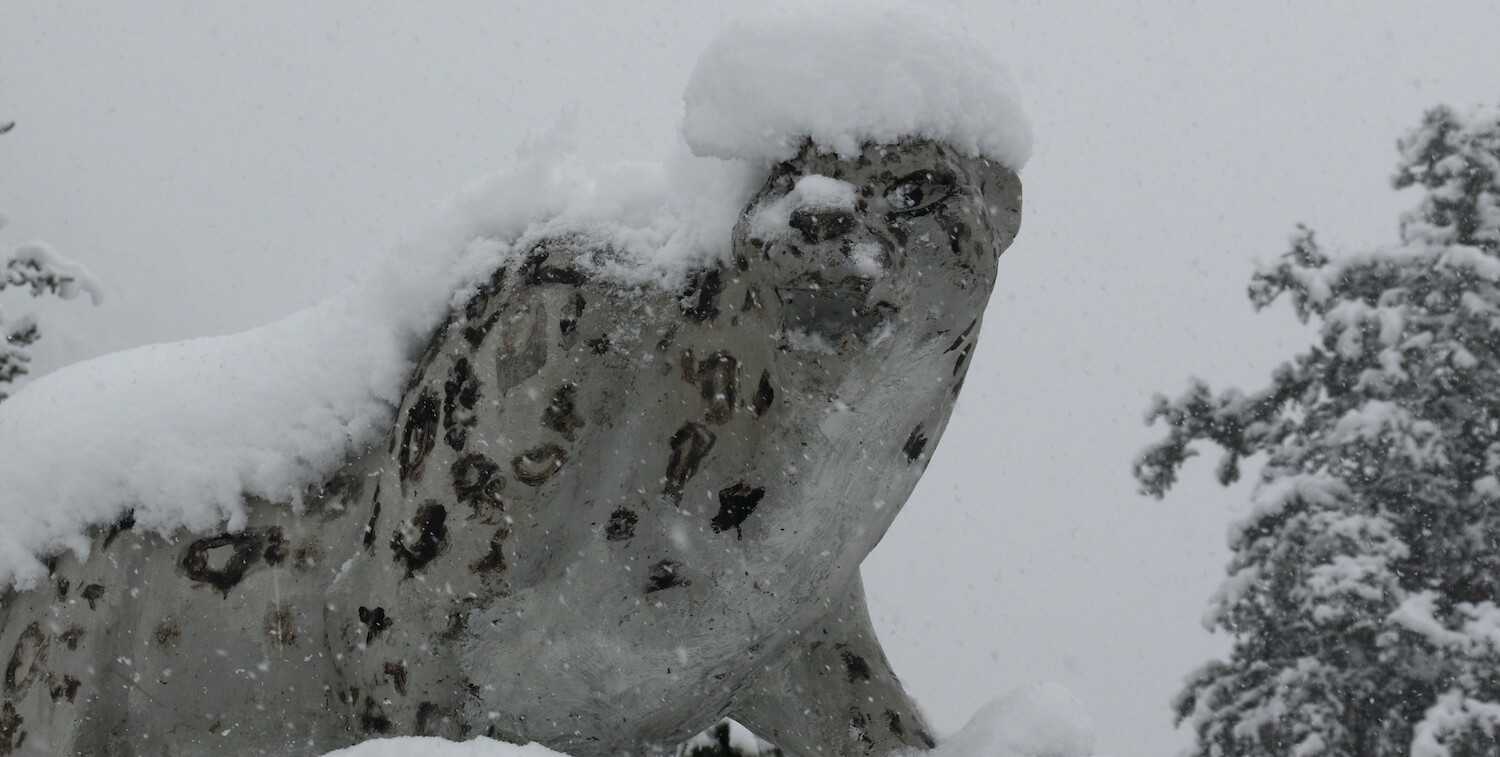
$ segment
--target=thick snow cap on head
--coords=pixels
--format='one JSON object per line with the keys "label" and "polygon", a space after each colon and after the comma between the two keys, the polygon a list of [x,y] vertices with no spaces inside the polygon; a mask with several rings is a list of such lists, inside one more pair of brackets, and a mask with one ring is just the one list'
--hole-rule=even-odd
{"label": "thick snow cap on head", "polygon": [[982,155],[1019,171],[1030,155],[1032,136],[1004,65],[954,23],[931,12],[906,4],[844,2],[776,12],[732,24],[709,45],[692,73],[685,91],[684,136],[695,155],[777,161],[793,157],[805,138],[842,155],[854,156],[864,142],[893,142],[910,135],[946,142],[968,155]]}

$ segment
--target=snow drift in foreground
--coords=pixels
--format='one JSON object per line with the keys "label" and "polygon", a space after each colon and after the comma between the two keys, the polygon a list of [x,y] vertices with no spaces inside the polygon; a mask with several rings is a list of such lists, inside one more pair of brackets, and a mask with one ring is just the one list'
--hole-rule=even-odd
{"label": "snow drift in foreground", "polygon": [[[932,757],[1090,757],[1094,743],[1093,726],[1077,698],[1065,688],[1053,683],[1034,683],[1019,688],[994,700],[979,710],[962,730],[943,740],[935,750],[915,753]],[[428,737],[405,737],[377,740],[329,753],[323,757],[565,757],[536,743],[518,746],[483,738],[461,743]]]}
{"label": "snow drift in foreground", "polygon": [[934,757],[1086,757],[1091,754],[1094,743],[1093,725],[1078,698],[1066,688],[1054,683],[1042,682],[1022,686],[992,701],[977,712],[962,730],[945,740],[930,754]]}
{"label": "snow drift in foreground", "polygon": [[397,737],[368,741],[356,746],[327,753],[322,757],[567,757],[562,754],[535,743],[520,746],[481,737],[465,742],[454,742],[436,737]]}
{"label": "snow drift in foreground", "polygon": [[727,256],[732,224],[771,166],[810,135],[822,148],[847,152],[865,140],[924,135],[1020,168],[1029,148],[1029,131],[1004,72],[995,59],[950,23],[921,10],[878,4],[786,13],[732,27],[712,43],[692,75],[685,100],[684,131],[688,141],[663,165],[620,165],[589,172],[572,163],[563,140],[553,137],[525,145],[515,167],[462,189],[357,285],[323,303],[262,328],[228,336],[141,348],[79,364],[37,381],[0,406],[0,585],[31,586],[46,573],[38,557],[68,549],[87,555],[86,527],[113,523],[132,510],[138,528],[166,532],[181,528],[200,533],[244,525],[246,495],[298,507],[301,494],[386,435],[412,364],[449,309],[529,240],[565,230],[621,252],[621,262],[594,273],[630,282],[674,285],[687,268]]}

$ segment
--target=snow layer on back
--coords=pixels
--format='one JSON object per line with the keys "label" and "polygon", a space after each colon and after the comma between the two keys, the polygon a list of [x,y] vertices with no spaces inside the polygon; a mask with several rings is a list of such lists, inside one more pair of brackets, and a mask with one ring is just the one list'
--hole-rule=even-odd
{"label": "snow layer on back", "polygon": [[691,76],[685,94],[684,137],[697,155],[777,161],[792,157],[807,136],[822,147],[848,157],[857,153],[862,142],[892,142],[913,134],[948,143],[969,155],[983,155],[1019,171],[1031,153],[1031,131],[1006,70],[996,57],[952,22],[915,6],[868,2],[820,5],[768,14],[732,25],[712,42]]}
{"label": "snow layer on back", "polygon": [[68,549],[88,555],[87,526],[109,524],[133,510],[138,527],[159,532],[237,530],[246,522],[245,495],[297,506],[305,488],[325,481],[349,458],[384,438],[415,360],[444,316],[531,238],[566,230],[588,235],[619,251],[629,265],[598,273],[632,281],[672,284],[686,267],[707,257],[726,254],[730,228],[756,176],[731,164],[675,168],[685,177],[669,192],[660,165],[621,164],[590,173],[570,161],[566,140],[554,133],[524,146],[515,167],[462,188],[356,286],[280,321],[243,333],[133,349],[68,367],[29,385],[0,405],[0,585],[27,588],[46,573],[38,558]]}
{"label": "snow layer on back", "polygon": [[[686,271],[713,259],[727,260],[732,226],[770,168],[763,158],[787,157],[803,133],[844,151],[866,139],[889,140],[916,133],[1019,166],[1024,160],[1029,133],[994,58],[952,26],[912,8],[873,6],[874,10],[814,11],[736,26],[711,45],[688,88],[687,136],[663,164],[620,164],[588,171],[571,161],[566,124],[524,144],[514,168],[464,187],[355,287],[273,324],[238,334],[142,348],[72,366],[30,384],[0,406],[0,585],[28,588],[46,574],[40,558],[69,549],[87,556],[87,527],[111,524],[133,510],[137,527],[160,532],[238,530],[246,523],[246,495],[297,507],[306,488],[325,481],[349,459],[384,439],[415,361],[449,309],[466,301],[491,272],[536,238],[568,232],[611,252],[592,272],[623,283],[677,287]],[[853,189],[830,180],[797,185],[832,206],[850,203]]]}

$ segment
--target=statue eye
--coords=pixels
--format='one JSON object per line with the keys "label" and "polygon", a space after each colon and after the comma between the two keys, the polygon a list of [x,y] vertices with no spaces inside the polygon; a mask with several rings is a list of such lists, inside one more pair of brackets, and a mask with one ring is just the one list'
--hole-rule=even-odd
{"label": "statue eye", "polygon": [[886,192],[884,196],[892,214],[913,216],[924,214],[952,195],[956,189],[955,182],[952,176],[928,170],[922,170],[911,174],[895,182]]}

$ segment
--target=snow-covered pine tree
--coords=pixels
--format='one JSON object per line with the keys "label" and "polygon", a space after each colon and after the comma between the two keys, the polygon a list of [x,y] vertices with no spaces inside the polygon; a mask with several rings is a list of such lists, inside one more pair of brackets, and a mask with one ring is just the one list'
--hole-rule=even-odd
{"label": "snow-covered pine tree", "polygon": [[1286,295],[1302,320],[1318,322],[1321,339],[1274,371],[1269,386],[1250,395],[1233,389],[1215,394],[1199,380],[1175,401],[1158,396],[1146,419],[1169,426],[1166,437],[1143,451],[1134,468],[1143,492],[1161,497],[1199,440],[1223,447],[1217,478],[1226,485],[1236,480],[1243,460],[1265,455],[1250,513],[1231,529],[1229,575],[1211,601],[1204,624],[1233,636],[1230,659],[1211,662],[1190,676],[1177,700],[1179,722],[1190,721],[1197,734],[1197,757],[1492,757],[1500,753],[1500,342],[1500,110],[1464,115],[1440,106],[1402,141],[1395,187],[1421,186],[1421,204],[1402,218],[1399,243],[1331,258],[1318,246],[1311,231],[1299,228],[1286,255],[1254,275],[1248,294],[1258,310]]}
{"label": "snow-covered pine tree", "polygon": [[[62,257],[51,246],[41,242],[30,242],[17,246],[0,243],[0,291],[13,287],[28,289],[32,297],[50,294],[69,300],[82,292],[87,292],[95,305],[102,301],[102,288],[83,266]],[[36,318],[29,314],[11,319],[0,307],[0,402],[9,396],[2,388],[28,373],[31,359],[30,348],[40,336]],[[0,135],[14,128],[14,122],[0,124]],[[5,214],[0,211],[0,229],[8,222]]]}

